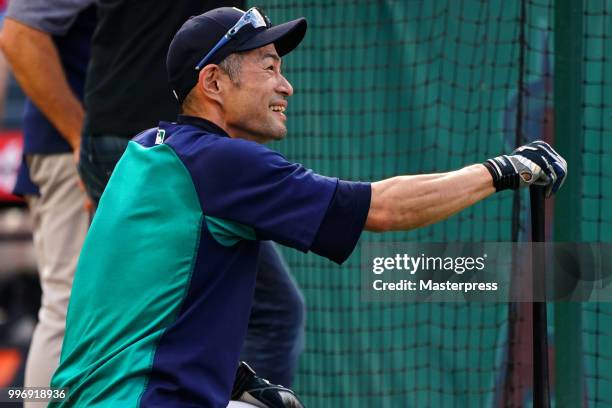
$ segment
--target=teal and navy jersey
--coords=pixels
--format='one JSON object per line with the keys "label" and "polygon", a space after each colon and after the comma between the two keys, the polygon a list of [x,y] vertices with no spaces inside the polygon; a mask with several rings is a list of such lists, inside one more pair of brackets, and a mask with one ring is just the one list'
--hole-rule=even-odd
{"label": "teal and navy jersey", "polygon": [[260,240],[271,240],[302,251],[312,251],[340,263],[350,255],[361,233],[369,210],[371,190],[368,183],[347,182],[319,175],[301,165],[288,162],[283,156],[258,143],[229,137],[223,130],[203,119],[181,116],[177,123],[160,123],[159,127],[142,133],[132,140],[116,168],[102,197],[83,248],[75,276],[68,312],[66,333],[59,367],[52,380],[53,387],[69,387],[70,400],[64,403],[51,403],[52,407],[225,407],[229,399],[240,352],[246,332],[254,288]]}

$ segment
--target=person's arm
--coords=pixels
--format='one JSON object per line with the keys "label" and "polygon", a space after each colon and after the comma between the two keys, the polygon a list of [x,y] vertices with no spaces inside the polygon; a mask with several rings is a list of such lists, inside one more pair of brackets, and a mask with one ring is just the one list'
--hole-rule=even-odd
{"label": "person's arm", "polygon": [[477,164],[447,173],[396,177],[372,183],[370,206],[365,225],[366,230],[378,232],[397,230],[410,230],[440,221],[476,203],[497,191],[528,186],[532,184],[547,185],[547,196],[554,194],[562,185],[567,173],[567,163],[550,145],[541,141],[536,141],[516,149],[512,154],[499,156],[488,160],[482,164]]}
{"label": "person's arm", "polygon": [[484,165],[479,164],[469,166],[459,170],[446,173],[395,177],[370,184],[372,189],[370,208],[366,222],[365,229],[371,231],[379,232],[397,230],[408,230],[424,226],[445,219],[487,197],[496,191],[494,186],[492,177]]}
{"label": "person's arm", "polygon": [[71,89],[68,83],[56,48],[50,35],[10,18],[6,18],[0,35],[0,48],[4,53],[21,88],[68,142],[75,151],[79,150],[81,130],[83,124],[84,112],[83,106]]}

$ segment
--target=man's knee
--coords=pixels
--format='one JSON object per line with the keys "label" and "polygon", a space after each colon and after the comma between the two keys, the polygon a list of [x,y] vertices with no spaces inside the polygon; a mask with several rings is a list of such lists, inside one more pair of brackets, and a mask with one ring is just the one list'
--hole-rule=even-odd
{"label": "man's knee", "polygon": [[298,287],[296,285],[293,290],[288,293],[285,299],[286,307],[284,311],[286,314],[285,319],[288,326],[297,332],[303,330],[306,314],[306,307],[304,298]]}

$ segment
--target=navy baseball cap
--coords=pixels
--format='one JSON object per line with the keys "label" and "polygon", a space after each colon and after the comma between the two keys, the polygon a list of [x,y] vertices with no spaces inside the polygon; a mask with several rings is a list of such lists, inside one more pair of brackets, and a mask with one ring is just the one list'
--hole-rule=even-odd
{"label": "navy baseball cap", "polygon": [[[239,20],[246,12],[232,7],[221,7],[191,18],[185,22],[175,35],[169,47],[166,64],[169,83],[180,104],[185,98],[198,81],[199,71],[195,68],[198,63],[221,39]],[[234,37],[214,53],[208,63],[218,64],[231,53],[255,49],[273,43],[278,54],[282,56],[288,53],[298,46],[306,33],[307,23],[304,17],[275,26],[257,28],[247,25],[240,29]]]}

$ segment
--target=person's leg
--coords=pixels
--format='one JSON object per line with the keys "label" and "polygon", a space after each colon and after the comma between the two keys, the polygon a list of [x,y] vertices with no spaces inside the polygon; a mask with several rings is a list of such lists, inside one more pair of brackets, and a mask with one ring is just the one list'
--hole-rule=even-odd
{"label": "person's leg", "polygon": [[[40,196],[27,198],[33,217],[33,235],[42,291],[41,307],[38,314],[39,321],[35,329],[27,358],[24,384],[28,387],[49,387],[51,377],[58,365],[65,328],[66,313],[74,274],[80,250],[89,226],[89,215],[84,208],[85,194],[78,188],[78,177],[72,153],[48,155],[34,155],[29,157],[29,167],[32,180],[39,186]],[[25,403],[24,408],[30,408],[47,405],[39,403]]]}
{"label": "person's leg", "polygon": [[282,258],[272,241],[262,242],[258,266],[254,299],[246,339],[243,348],[241,358],[254,368],[258,376],[265,378],[272,383],[290,387],[297,368],[297,363],[303,347],[303,342],[305,318],[305,307],[303,297]]}
{"label": "person's leg", "polygon": [[92,136],[87,134],[83,134],[80,154],[79,169],[78,169],[88,194],[93,201],[97,205],[104,190],[117,163],[121,157],[127,146],[129,139],[124,138],[111,135]]}

